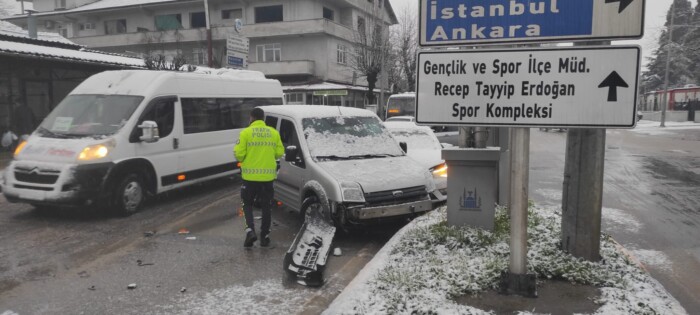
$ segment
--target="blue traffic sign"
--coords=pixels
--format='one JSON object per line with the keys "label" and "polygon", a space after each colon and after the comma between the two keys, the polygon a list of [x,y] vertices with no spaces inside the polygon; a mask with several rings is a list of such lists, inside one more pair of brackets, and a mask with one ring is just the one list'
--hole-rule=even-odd
{"label": "blue traffic sign", "polygon": [[420,46],[463,45],[502,43],[615,39],[628,39],[641,38],[643,34],[645,0],[421,0],[420,13]]}

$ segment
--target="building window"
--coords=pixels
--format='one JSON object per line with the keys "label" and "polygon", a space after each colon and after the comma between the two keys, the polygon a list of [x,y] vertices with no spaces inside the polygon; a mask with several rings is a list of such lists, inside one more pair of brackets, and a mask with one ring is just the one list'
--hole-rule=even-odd
{"label": "building window", "polygon": [[155,24],[156,30],[160,31],[169,30],[176,30],[182,28],[182,21],[181,14],[171,14],[167,15],[155,15]]}
{"label": "building window", "polygon": [[222,19],[242,19],[242,9],[231,9],[227,10],[223,10],[221,11]]}
{"label": "building window", "polygon": [[82,31],[89,30],[93,30],[95,29],[95,25],[93,23],[87,22],[89,23],[80,23],[79,25],[79,29]]}
{"label": "building window", "polygon": [[193,58],[192,59],[192,63],[196,65],[204,65],[208,64],[207,52],[205,49],[201,48],[194,48],[192,54]]}
{"label": "building window", "polygon": [[119,34],[126,33],[127,29],[126,19],[119,19],[117,20],[109,20],[104,22],[105,28],[105,32],[107,35],[114,34]]}
{"label": "building window", "polygon": [[338,44],[337,47],[337,62],[340,64],[347,64],[347,54],[348,50],[347,46],[346,46],[342,44]]}
{"label": "building window", "polygon": [[323,10],[323,18],[326,19],[333,21],[334,19],[334,11],[328,8],[324,7]]}
{"label": "building window", "polygon": [[190,27],[193,28],[201,28],[206,27],[206,17],[205,12],[192,12],[194,13],[190,13]]}
{"label": "building window", "polygon": [[66,0],[55,0],[55,8],[58,9],[65,9],[66,7]]}
{"label": "building window", "polygon": [[365,34],[365,19],[360,17],[358,17],[357,26],[358,32],[361,34]]}
{"label": "building window", "polygon": [[273,43],[275,44],[256,45],[257,57],[257,62],[270,62],[281,61],[281,43]]}
{"label": "building window", "polygon": [[58,30],[58,34],[65,38],[69,37],[68,36],[67,28],[63,27],[59,27]]}
{"label": "building window", "polygon": [[304,93],[289,93],[285,96],[287,96],[287,104],[304,104]]}
{"label": "building window", "polygon": [[283,21],[283,5],[277,5],[273,6],[257,7],[255,9],[255,23],[278,22]]}

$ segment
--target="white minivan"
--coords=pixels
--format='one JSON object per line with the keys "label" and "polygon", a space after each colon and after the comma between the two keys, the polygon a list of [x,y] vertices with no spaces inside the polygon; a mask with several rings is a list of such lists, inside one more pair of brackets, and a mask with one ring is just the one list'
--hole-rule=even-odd
{"label": "white minivan", "polygon": [[266,79],[262,73],[251,71],[226,71],[216,74],[137,70],[103,72],[92,76],[75,88],[44,120],[34,133],[16,149],[14,159],[6,169],[1,184],[3,193],[8,201],[51,206],[73,206],[97,204],[111,207],[126,215],[138,210],[147,195],[153,195],[207,180],[230,175],[239,172],[233,151],[239,132],[249,124],[249,113],[254,107],[283,104],[283,93],[279,81]]}

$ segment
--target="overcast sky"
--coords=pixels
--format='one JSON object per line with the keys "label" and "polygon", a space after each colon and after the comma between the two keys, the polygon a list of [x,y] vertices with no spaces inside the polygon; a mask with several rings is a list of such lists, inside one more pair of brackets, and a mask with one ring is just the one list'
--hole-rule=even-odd
{"label": "overcast sky", "polygon": [[[665,17],[673,0],[647,0],[646,5],[645,34],[644,38],[639,41],[627,41],[617,42],[617,44],[637,43],[643,47],[643,54],[645,57],[642,64],[646,63],[646,57],[650,56],[651,52],[656,49],[658,37],[665,22]],[[412,6],[417,13],[418,0],[389,0],[397,13],[402,11],[407,7]],[[695,5],[697,1],[690,1]]]}

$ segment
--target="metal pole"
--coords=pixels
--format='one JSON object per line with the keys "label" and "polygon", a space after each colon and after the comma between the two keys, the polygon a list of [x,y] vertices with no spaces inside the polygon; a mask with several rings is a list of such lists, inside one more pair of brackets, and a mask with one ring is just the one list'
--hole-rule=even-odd
{"label": "metal pole", "polygon": [[212,37],[210,25],[210,18],[209,13],[208,0],[204,0],[205,13],[206,23],[207,45],[208,61],[208,67],[213,67],[213,58]]}
{"label": "metal pole", "polygon": [[510,215],[511,226],[510,233],[510,246],[511,252],[509,269],[511,274],[519,275],[523,275],[527,274],[527,227],[528,201],[529,161],[530,133],[530,128],[511,128],[511,156]]}
{"label": "metal pole", "polygon": [[668,30],[668,38],[666,47],[667,53],[666,65],[665,69],[664,82],[664,99],[663,103],[664,105],[662,109],[660,127],[665,127],[666,112],[668,107],[669,99],[668,100],[669,94],[668,90],[669,80],[669,70],[672,51],[672,40],[674,23],[675,13],[675,0],[671,4],[671,17],[670,24]]}

